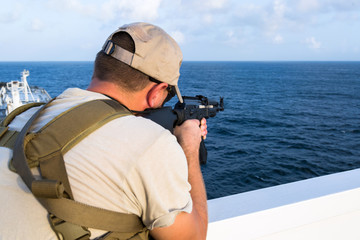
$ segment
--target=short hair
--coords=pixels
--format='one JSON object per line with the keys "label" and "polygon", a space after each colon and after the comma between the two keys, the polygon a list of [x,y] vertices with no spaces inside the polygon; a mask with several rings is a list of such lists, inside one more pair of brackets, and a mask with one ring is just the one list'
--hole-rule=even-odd
{"label": "short hair", "polygon": [[[143,89],[150,83],[149,76],[141,72],[118,60],[106,54],[102,50],[97,53],[94,65],[94,69],[93,78],[95,77],[101,81],[108,81],[114,83],[123,89],[130,92],[135,92],[139,91]],[[113,35],[112,41],[117,45],[133,53],[135,52],[135,44],[133,40],[129,34],[125,32],[120,32]]]}

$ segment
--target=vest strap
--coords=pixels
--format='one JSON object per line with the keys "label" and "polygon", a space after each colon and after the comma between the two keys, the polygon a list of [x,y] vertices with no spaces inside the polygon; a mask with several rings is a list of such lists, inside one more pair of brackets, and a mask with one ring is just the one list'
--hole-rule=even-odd
{"label": "vest strap", "polygon": [[48,216],[50,224],[53,230],[56,234],[58,238],[58,239],[65,240],[69,239],[82,240],[89,240],[91,234],[89,230],[83,227],[66,222],[58,218],[52,214],[49,214]]}
{"label": "vest strap", "polygon": [[44,179],[40,180],[33,180],[31,189],[33,194],[38,198],[53,198],[57,199],[58,198],[62,198],[64,193],[64,188],[63,184],[59,181],[53,180]]}
{"label": "vest strap", "polygon": [[[6,147],[12,149],[13,149],[16,139],[19,133],[18,131],[7,130],[10,128],[8,126],[15,117],[20,114],[33,107],[35,107],[43,105],[44,103],[37,102],[35,103],[30,103],[23,105],[19,107],[14,110],[3,119],[0,124],[0,146]],[[11,160],[9,163],[9,169],[12,171],[16,172],[14,167],[12,165]]]}
{"label": "vest strap", "polygon": [[[84,204],[61,196],[62,188],[62,181],[49,181],[42,182],[35,179],[30,170],[27,157],[25,153],[26,146],[29,142],[25,139],[32,123],[49,103],[38,110],[30,119],[26,124],[20,133],[15,143],[13,155],[13,164],[18,173],[31,191],[36,195],[41,204],[52,214],[70,224],[74,224],[107,231],[126,233],[132,232],[137,233],[146,231],[141,220],[137,215],[120,213]],[[112,100],[97,100],[93,102],[102,102],[107,105],[116,107],[116,112],[121,112],[125,115],[129,114],[121,105]],[[48,168],[41,166],[43,164],[47,164],[51,162],[49,157],[48,161],[40,161],[40,166],[43,175],[43,170]],[[53,173],[49,173],[45,170],[48,180],[59,180],[56,178],[52,178]],[[116,116],[107,117],[105,122],[109,121],[120,116],[117,113]],[[51,166],[49,169],[54,172],[61,171],[56,167]],[[55,163],[61,158],[55,157]],[[56,154],[56,156],[62,157],[62,155]],[[41,190],[44,186],[46,190]]]}

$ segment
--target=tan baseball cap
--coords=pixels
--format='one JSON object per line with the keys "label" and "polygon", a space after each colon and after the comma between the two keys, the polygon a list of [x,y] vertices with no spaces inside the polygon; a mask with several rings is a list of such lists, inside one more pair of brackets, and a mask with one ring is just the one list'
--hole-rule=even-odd
{"label": "tan baseball cap", "polygon": [[[110,35],[104,45],[102,50],[107,54],[157,80],[166,83],[175,87],[176,93],[180,102],[183,102],[183,100],[178,87],[178,81],[180,74],[179,70],[182,62],[182,53],[180,47],[173,38],[160,28],[151,24],[140,22],[138,23],[126,24]],[[119,32],[126,32],[131,36],[135,43],[135,53],[130,52],[113,43],[112,40],[113,35]]]}

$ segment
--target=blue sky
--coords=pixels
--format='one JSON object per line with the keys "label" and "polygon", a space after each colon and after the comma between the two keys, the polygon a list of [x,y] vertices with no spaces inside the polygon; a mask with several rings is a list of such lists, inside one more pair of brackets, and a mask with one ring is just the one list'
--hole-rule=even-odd
{"label": "blue sky", "polygon": [[1,0],[0,17],[0,61],[92,61],[105,40],[118,27],[126,23],[141,21],[149,22],[160,26],[177,40],[183,52],[185,62],[201,60],[210,61],[269,61],[295,60],[360,61],[360,0],[212,0],[96,0]]}

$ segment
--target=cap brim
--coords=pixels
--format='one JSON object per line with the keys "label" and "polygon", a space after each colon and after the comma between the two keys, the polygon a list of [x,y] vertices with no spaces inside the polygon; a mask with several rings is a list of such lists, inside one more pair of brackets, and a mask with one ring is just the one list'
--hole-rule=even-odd
{"label": "cap brim", "polygon": [[181,95],[180,91],[177,84],[176,86],[175,84],[175,90],[180,103],[183,103],[183,99]]}

